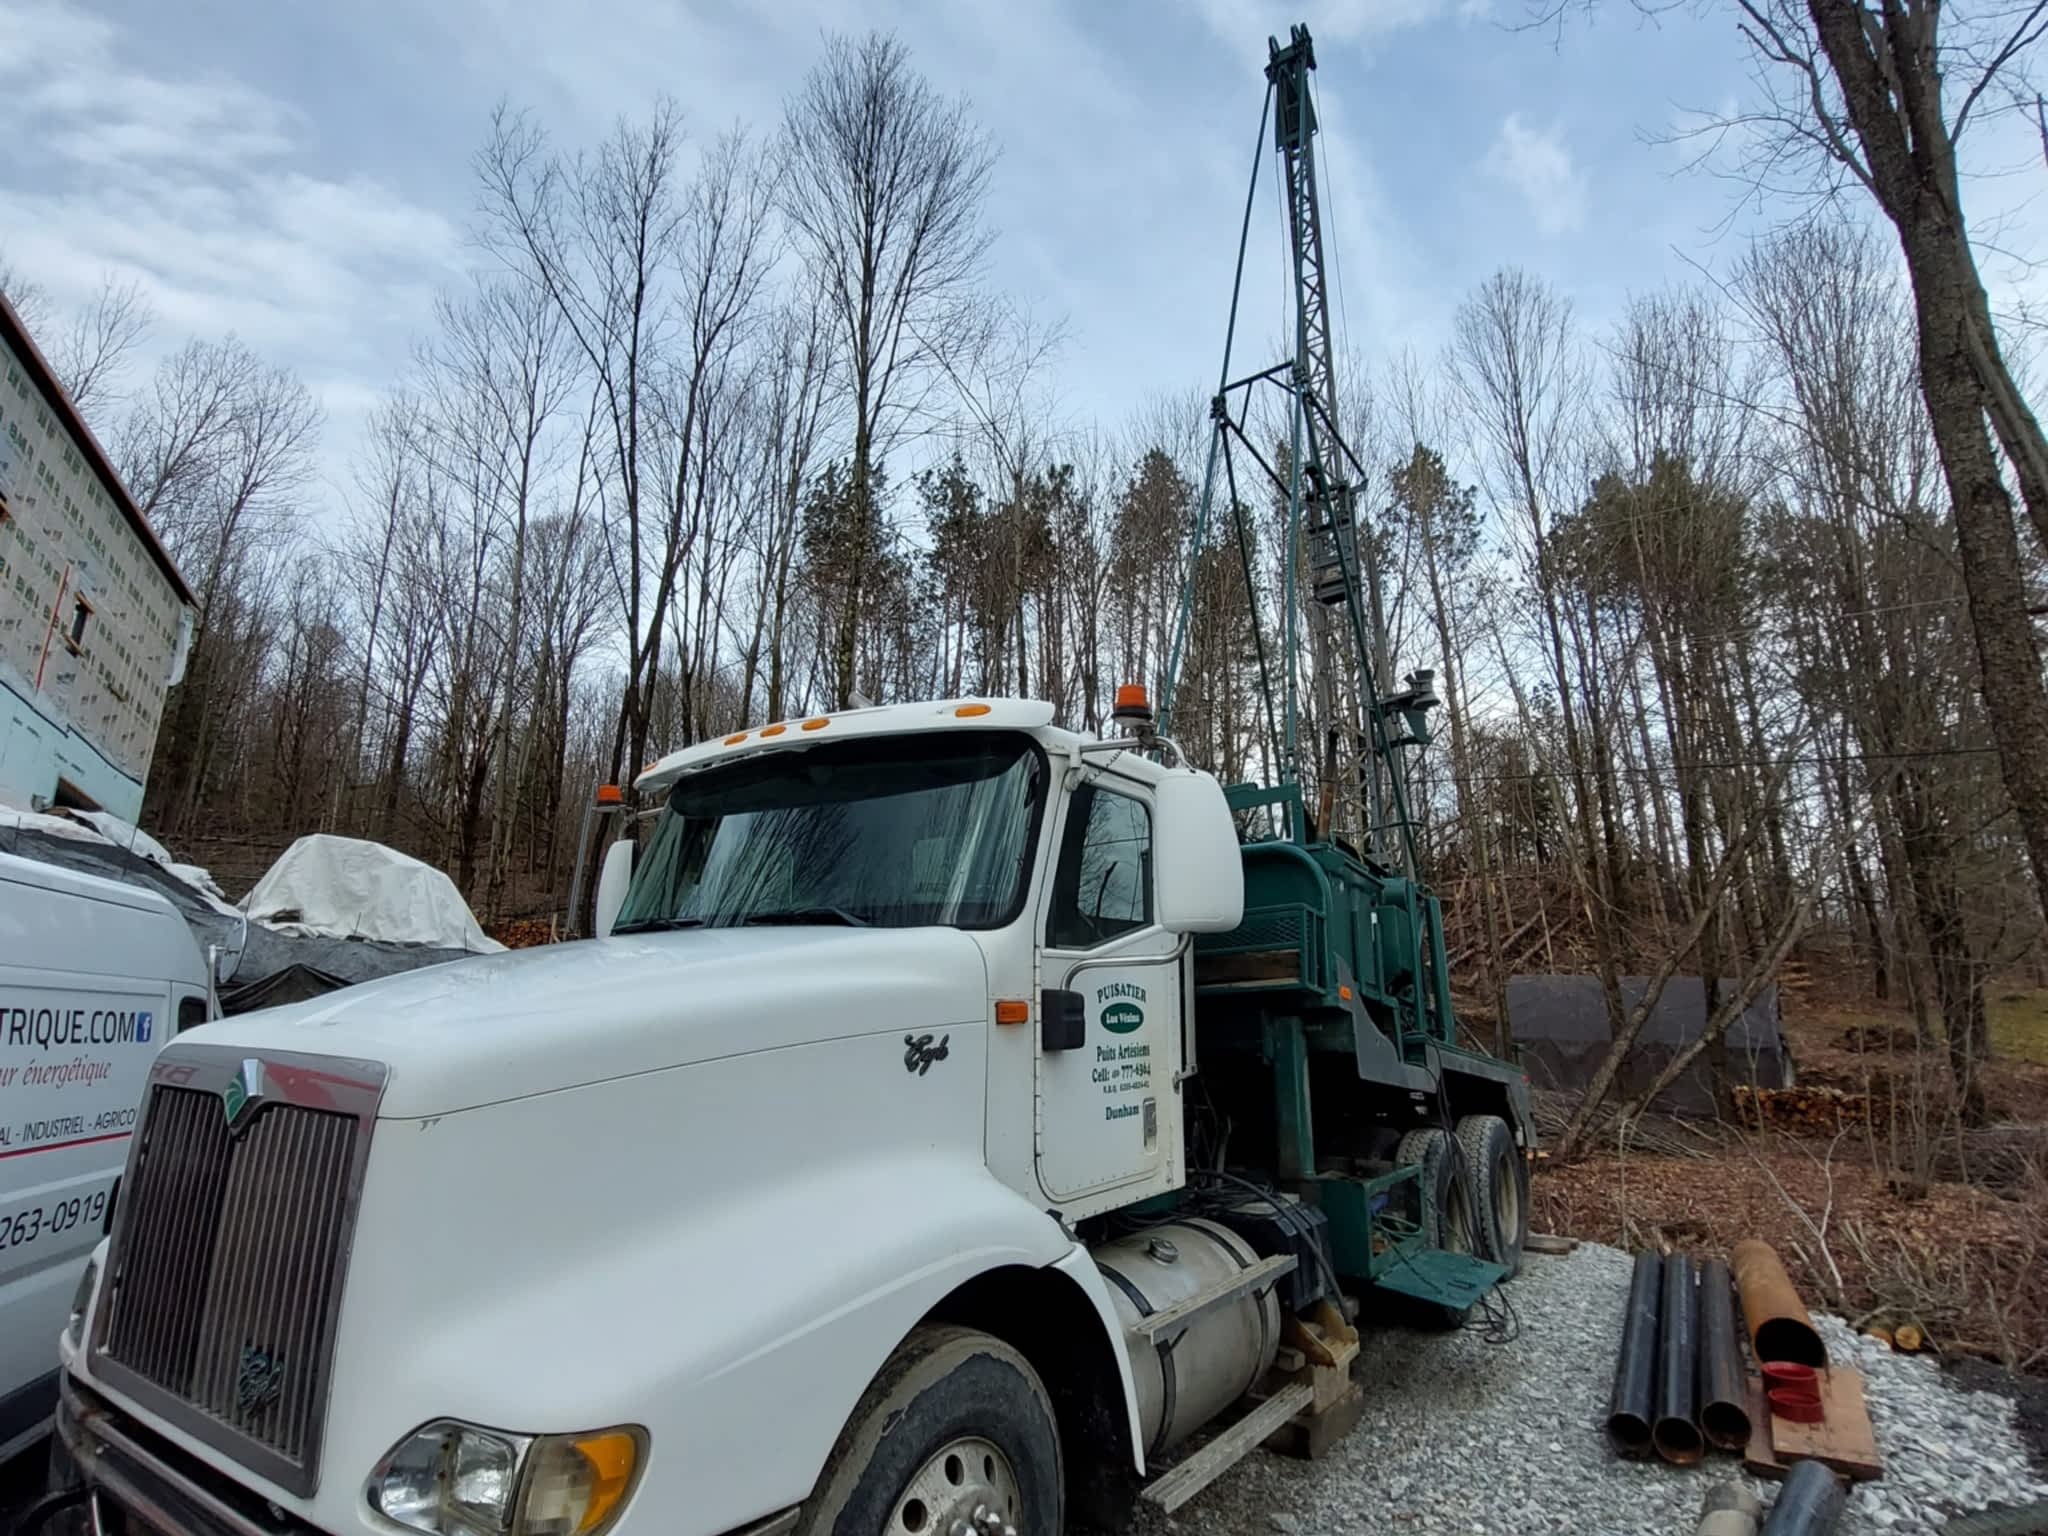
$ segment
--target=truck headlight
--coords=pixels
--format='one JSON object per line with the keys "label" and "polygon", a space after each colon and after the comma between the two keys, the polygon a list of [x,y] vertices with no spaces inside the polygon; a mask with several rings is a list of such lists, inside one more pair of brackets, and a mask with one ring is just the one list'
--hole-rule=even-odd
{"label": "truck headlight", "polygon": [[621,1514],[644,1458],[646,1437],[639,1428],[625,1427],[578,1435],[524,1436],[441,1419],[422,1427],[391,1449],[369,1482],[369,1503],[388,1520],[432,1536],[601,1536]]}
{"label": "truck headlight", "polygon": [[75,1350],[81,1344],[87,1312],[90,1307],[98,1274],[98,1255],[96,1251],[86,1262],[73,1298],[64,1337]]}

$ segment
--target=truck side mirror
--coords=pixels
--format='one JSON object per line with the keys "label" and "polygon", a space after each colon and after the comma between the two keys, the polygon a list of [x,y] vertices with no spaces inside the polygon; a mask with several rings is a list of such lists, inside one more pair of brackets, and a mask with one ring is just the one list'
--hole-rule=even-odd
{"label": "truck side mirror", "polygon": [[1221,787],[1213,776],[1199,771],[1171,772],[1155,786],[1153,857],[1157,917],[1161,926],[1174,933],[1223,932],[1237,928],[1242,919],[1244,900],[1243,872],[1236,828]]}
{"label": "truck side mirror", "polygon": [[636,844],[628,837],[616,841],[607,848],[601,867],[595,896],[594,935],[599,938],[609,936],[623,905],[632,874]]}

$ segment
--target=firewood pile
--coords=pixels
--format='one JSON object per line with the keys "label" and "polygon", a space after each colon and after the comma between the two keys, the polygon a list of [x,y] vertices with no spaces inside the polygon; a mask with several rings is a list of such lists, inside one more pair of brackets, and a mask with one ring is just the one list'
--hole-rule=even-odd
{"label": "firewood pile", "polygon": [[506,919],[490,928],[490,936],[508,948],[515,949],[549,944],[556,941],[555,925],[548,919],[544,918]]}
{"label": "firewood pile", "polygon": [[1750,1129],[1770,1130],[1796,1135],[1828,1135],[1868,1123],[1873,1112],[1872,1095],[1866,1092],[1848,1092],[1834,1087],[1806,1086],[1776,1089],[1737,1084],[1732,1091],[1738,1122]]}

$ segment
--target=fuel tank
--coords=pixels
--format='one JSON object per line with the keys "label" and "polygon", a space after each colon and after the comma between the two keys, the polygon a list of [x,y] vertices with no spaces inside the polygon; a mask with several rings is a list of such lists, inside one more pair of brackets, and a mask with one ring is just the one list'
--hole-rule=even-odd
{"label": "fuel tank", "polygon": [[[1186,1328],[1149,1344],[1134,1336],[1130,1361],[1149,1453],[1161,1452],[1192,1433],[1251,1388],[1273,1364],[1281,1337],[1281,1311],[1271,1283],[1236,1295],[1196,1315]],[[1091,1254],[1109,1282],[1113,1302],[1128,1333],[1143,1318],[1230,1283],[1260,1257],[1242,1238],[1208,1219],[1190,1218],[1168,1222],[1095,1246]]]}

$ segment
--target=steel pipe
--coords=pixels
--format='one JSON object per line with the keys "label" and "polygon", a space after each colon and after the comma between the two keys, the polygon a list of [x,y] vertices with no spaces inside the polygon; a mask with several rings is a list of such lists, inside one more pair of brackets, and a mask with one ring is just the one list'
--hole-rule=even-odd
{"label": "steel pipe", "polygon": [[1740,1452],[1748,1446],[1751,1430],[1745,1378],[1735,1325],[1733,1281],[1727,1261],[1709,1258],[1700,1265],[1698,1284],[1699,1344],[1698,1371],[1698,1423],[1708,1442],[1721,1449]]}
{"label": "steel pipe", "polygon": [[1755,1239],[1736,1244],[1731,1253],[1732,1269],[1752,1347],[1759,1364],[1777,1361],[1789,1361],[1823,1369],[1828,1363],[1826,1349],[1780,1259],[1770,1245]]}
{"label": "steel pipe", "polygon": [[1696,1368],[1698,1345],[1698,1315],[1693,1260],[1686,1254],[1673,1254],[1664,1261],[1655,1417],[1652,1438],[1656,1453],[1673,1464],[1686,1465],[1698,1462],[1705,1451],[1697,1417]]}
{"label": "steel pipe", "polygon": [[1610,1441],[1621,1455],[1647,1457],[1651,1451],[1662,1259],[1656,1253],[1646,1252],[1636,1255],[1606,1428]]}
{"label": "steel pipe", "polygon": [[1761,1536],[1824,1536],[1833,1530],[1845,1504],[1846,1490],[1843,1480],[1823,1462],[1809,1459],[1796,1462],[1790,1469],[1762,1529]]}

